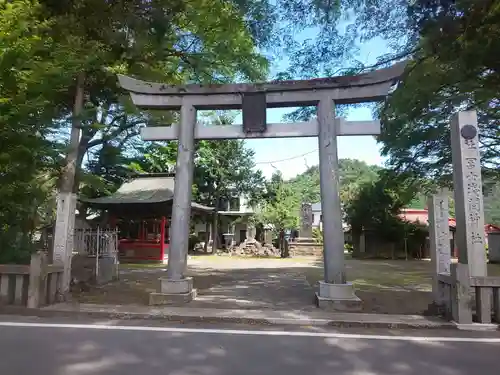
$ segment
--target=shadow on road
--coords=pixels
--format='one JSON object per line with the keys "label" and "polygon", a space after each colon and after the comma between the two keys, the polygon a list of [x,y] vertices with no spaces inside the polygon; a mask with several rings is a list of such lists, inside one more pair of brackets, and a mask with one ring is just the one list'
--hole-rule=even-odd
{"label": "shadow on road", "polygon": [[0,363],[0,374],[49,375],[153,375],[157,374],[184,375],[235,375],[276,374],[299,375],[420,375],[434,374],[467,375],[472,374],[491,375],[498,374],[498,344],[415,342],[380,340],[275,336],[250,336],[231,334],[92,330],[80,329],[26,328],[1,327],[2,359]]}

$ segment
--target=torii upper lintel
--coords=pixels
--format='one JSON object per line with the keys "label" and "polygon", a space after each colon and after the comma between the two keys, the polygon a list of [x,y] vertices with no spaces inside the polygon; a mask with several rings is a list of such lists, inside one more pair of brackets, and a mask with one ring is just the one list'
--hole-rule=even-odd
{"label": "torii upper lintel", "polygon": [[189,100],[197,109],[241,109],[243,105],[242,99],[245,95],[258,94],[265,95],[267,108],[278,107],[316,105],[322,96],[328,95],[337,103],[341,104],[350,103],[358,103],[382,100],[386,97],[390,88],[400,79],[407,62],[401,62],[389,67],[357,75],[343,76],[305,80],[276,81],[259,83],[225,84],[213,84],[203,85],[193,84],[177,86],[170,86],[166,84],[142,81],[123,75],[118,76],[120,84],[124,89],[130,92],[134,104],[141,108],[148,109],[180,109],[184,98]]}

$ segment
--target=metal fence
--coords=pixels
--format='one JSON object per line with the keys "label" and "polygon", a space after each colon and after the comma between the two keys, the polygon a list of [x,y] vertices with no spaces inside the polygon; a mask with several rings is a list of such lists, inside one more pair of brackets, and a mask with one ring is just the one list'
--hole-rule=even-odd
{"label": "metal fence", "polygon": [[74,250],[79,256],[73,257],[72,268],[76,275],[80,267],[76,267],[77,262],[76,259],[83,263],[83,267],[92,271],[92,277],[97,283],[102,282],[107,282],[117,277],[118,253],[118,229],[98,229],[75,229],[74,234]]}
{"label": "metal fence", "polygon": [[116,257],[118,252],[118,229],[102,229],[98,228],[96,229],[75,229],[74,234],[74,249],[78,254],[95,257],[97,255],[101,256]]}

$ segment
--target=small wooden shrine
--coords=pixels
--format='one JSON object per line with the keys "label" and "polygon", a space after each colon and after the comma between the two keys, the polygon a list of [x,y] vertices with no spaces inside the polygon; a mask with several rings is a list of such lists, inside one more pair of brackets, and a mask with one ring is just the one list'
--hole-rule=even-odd
{"label": "small wooden shrine", "polygon": [[[107,196],[93,199],[79,198],[84,203],[90,208],[102,211],[107,219],[105,225],[112,228],[117,227],[119,231],[119,243],[118,247],[120,260],[125,262],[144,261],[162,261],[167,257],[170,238],[169,223],[171,218],[175,181],[175,176],[170,174],[148,174],[138,176],[122,185],[114,194]],[[214,209],[192,202],[192,216],[209,216]]]}

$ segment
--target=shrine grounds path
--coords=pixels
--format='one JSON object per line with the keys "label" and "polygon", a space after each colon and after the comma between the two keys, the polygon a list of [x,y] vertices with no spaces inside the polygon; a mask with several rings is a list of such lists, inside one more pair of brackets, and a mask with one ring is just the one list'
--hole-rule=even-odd
{"label": "shrine grounds path", "polygon": [[362,329],[306,328],[258,327],[246,325],[229,325],[177,324],[148,321],[76,321],[69,318],[28,318],[0,316],[0,374],[11,375],[183,375],[258,375],[262,374],[289,375],[432,375],[436,374],[463,375],[498,375],[498,351],[500,347],[500,336],[498,332],[463,332],[451,330],[409,331]]}
{"label": "shrine grounds path", "polygon": [[[259,258],[247,258],[204,255],[191,257],[188,261],[188,274],[194,277],[195,286],[198,290],[198,298],[187,306],[202,308],[239,309],[263,309],[312,311],[317,309],[313,304],[315,285],[323,276],[322,259],[312,257],[281,259]],[[346,262],[347,279],[355,284],[357,294],[364,302],[364,313],[426,315],[428,307],[431,302],[431,265],[429,261],[354,260],[349,258]],[[159,282],[158,278],[164,275],[167,265],[132,264],[121,266],[120,281],[86,291],[76,291],[73,295],[74,302],[96,304],[127,305],[147,305],[150,292],[156,291]],[[500,275],[500,265],[489,265],[488,270],[490,275]]]}

